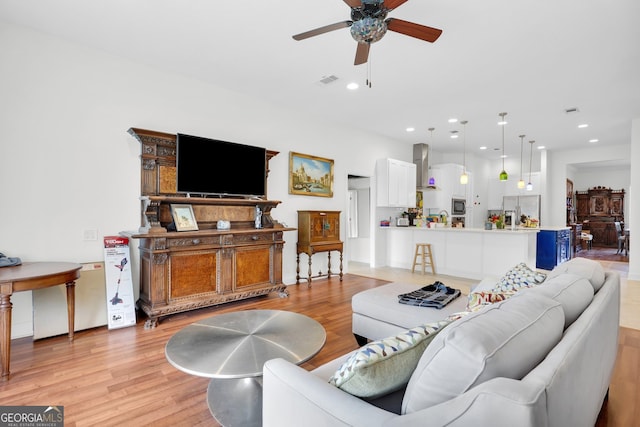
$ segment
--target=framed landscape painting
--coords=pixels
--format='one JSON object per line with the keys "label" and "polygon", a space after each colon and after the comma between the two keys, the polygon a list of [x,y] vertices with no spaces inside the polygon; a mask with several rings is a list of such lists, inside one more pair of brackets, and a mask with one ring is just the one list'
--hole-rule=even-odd
{"label": "framed landscape painting", "polygon": [[289,194],[325,197],[333,197],[333,174],[334,160],[328,159],[294,152],[290,152],[289,165]]}

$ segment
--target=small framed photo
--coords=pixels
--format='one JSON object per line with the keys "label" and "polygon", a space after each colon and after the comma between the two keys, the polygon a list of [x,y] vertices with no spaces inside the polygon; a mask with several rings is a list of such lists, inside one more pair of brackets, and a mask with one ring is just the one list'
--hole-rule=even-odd
{"label": "small framed photo", "polygon": [[334,164],[334,160],[294,152],[290,152],[289,167],[289,194],[310,196],[333,197],[333,189],[334,179],[333,174]]}
{"label": "small framed photo", "polygon": [[171,211],[172,215],[177,231],[191,231],[198,230],[198,227],[193,210],[191,205],[187,204],[171,204]]}

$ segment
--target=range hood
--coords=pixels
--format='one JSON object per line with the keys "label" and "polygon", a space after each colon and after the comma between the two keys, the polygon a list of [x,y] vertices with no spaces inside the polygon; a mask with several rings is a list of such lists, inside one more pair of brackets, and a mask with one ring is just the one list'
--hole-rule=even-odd
{"label": "range hood", "polygon": [[429,184],[430,173],[429,168],[429,144],[424,143],[413,144],[413,162],[416,166],[416,186],[418,190],[436,189],[435,183]]}

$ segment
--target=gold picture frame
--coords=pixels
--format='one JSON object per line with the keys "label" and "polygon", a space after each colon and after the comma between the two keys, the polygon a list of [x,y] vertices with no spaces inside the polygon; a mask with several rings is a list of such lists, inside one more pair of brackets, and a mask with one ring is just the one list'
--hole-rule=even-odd
{"label": "gold picture frame", "polygon": [[294,152],[290,152],[289,161],[289,194],[322,197],[333,197],[334,174],[334,160]]}
{"label": "gold picture frame", "polygon": [[198,230],[198,226],[195,217],[192,206],[188,204],[171,204],[171,212],[174,222],[177,231],[193,231]]}

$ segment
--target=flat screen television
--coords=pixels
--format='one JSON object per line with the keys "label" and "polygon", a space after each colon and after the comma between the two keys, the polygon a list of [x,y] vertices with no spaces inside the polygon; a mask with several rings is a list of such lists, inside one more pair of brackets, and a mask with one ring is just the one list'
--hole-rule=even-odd
{"label": "flat screen television", "polygon": [[204,195],[258,197],[266,197],[266,149],[258,147],[178,133],[176,151],[176,166],[177,192],[182,193]]}

